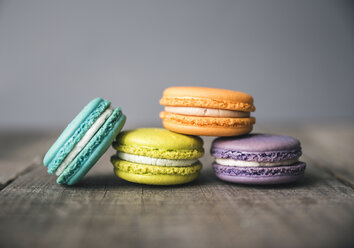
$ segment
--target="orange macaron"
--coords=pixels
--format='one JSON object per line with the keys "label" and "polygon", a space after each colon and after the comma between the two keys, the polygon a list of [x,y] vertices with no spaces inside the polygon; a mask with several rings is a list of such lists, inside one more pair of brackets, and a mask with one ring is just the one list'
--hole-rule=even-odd
{"label": "orange macaron", "polygon": [[171,87],[164,90],[160,104],[165,106],[165,110],[160,113],[160,117],[163,121],[163,125],[165,128],[178,133],[193,135],[212,136],[234,136],[246,134],[252,131],[255,118],[250,116],[250,112],[255,112],[255,107],[253,104],[253,97],[245,93],[231,90],[200,87]]}

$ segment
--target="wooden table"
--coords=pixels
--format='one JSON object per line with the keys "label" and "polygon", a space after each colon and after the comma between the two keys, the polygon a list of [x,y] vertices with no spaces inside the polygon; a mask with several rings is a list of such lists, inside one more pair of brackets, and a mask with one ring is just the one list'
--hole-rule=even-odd
{"label": "wooden table", "polygon": [[245,186],[221,182],[214,177],[210,166],[212,159],[208,154],[211,138],[205,138],[206,155],[202,160],[204,167],[200,178],[195,182],[187,185],[170,187],[160,187],[134,184],[115,178],[109,158],[114,152],[111,148],[82,181],[76,187],[65,187],[55,184],[56,177],[48,175],[41,161],[43,156],[60,131],[0,131],[0,247],[119,247],[314,247],[354,247],[354,170],[352,154],[354,153],[354,124],[270,125],[257,127],[257,131],[293,135],[301,140],[304,154],[302,159],[308,163],[306,175],[302,181],[294,184],[275,186]]}

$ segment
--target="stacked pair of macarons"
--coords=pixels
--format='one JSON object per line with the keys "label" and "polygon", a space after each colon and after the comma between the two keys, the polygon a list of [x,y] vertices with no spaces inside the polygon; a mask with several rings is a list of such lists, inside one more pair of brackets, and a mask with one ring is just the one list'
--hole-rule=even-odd
{"label": "stacked pair of macarons", "polygon": [[195,87],[173,87],[165,90],[160,103],[165,106],[165,110],[160,113],[165,128],[175,132],[192,135],[221,136],[212,142],[211,154],[215,159],[213,166],[215,175],[223,181],[250,184],[271,184],[286,183],[296,181],[304,175],[306,164],[298,160],[301,155],[301,148],[300,143],[297,139],[287,136],[260,134],[247,134],[252,131],[255,118],[249,116],[255,109],[252,96],[245,93],[229,90]]}

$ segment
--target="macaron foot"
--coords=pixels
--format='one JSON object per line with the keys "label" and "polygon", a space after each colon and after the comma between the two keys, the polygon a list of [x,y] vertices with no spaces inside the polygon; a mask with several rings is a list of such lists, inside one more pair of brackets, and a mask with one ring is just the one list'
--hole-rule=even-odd
{"label": "macaron foot", "polygon": [[142,174],[136,174],[122,171],[118,170],[114,170],[116,175],[122,179],[123,179],[130,182],[142,184],[155,185],[175,185],[188,183],[193,181],[198,178],[199,172],[197,173],[186,175],[164,175]]}
{"label": "macaron foot", "polygon": [[252,125],[250,126],[236,127],[221,127],[223,126],[218,127],[200,126],[184,125],[167,121],[168,120],[163,120],[163,125],[165,128],[170,130],[174,132],[186,134],[190,135],[207,136],[238,136],[250,133],[252,131],[253,127]]}

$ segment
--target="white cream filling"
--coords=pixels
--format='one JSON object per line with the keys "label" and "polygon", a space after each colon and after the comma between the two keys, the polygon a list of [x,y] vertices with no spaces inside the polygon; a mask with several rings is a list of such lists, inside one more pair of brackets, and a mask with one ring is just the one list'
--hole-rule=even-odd
{"label": "white cream filling", "polygon": [[59,177],[67,167],[77,155],[87,144],[90,140],[104,123],[109,117],[113,111],[113,108],[107,108],[102,114],[94,123],[84,135],[81,139],[74,147],[57,169],[55,173]]}
{"label": "white cream filling", "polygon": [[217,158],[215,159],[216,163],[217,163],[224,166],[231,166],[248,167],[252,167],[267,166],[271,167],[271,166],[290,165],[297,162],[299,160],[297,159],[290,160],[275,162],[263,162],[249,161],[245,161],[229,159],[221,159]]}
{"label": "white cream filling", "polygon": [[155,158],[137,155],[125,153],[123,152],[117,152],[117,155],[120,159],[135,163],[152,165],[163,166],[190,166],[199,160],[196,159],[189,159],[181,160],[167,159]]}
{"label": "white cream filling", "polygon": [[236,118],[240,118],[249,117],[251,113],[238,111],[219,109],[202,108],[194,107],[177,107],[165,106],[165,111],[168,112],[179,114],[197,116],[221,117],[224,117],[229,118],[227,117]]}

